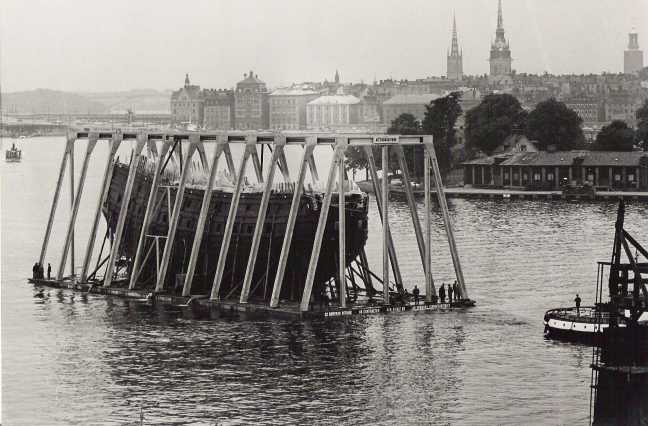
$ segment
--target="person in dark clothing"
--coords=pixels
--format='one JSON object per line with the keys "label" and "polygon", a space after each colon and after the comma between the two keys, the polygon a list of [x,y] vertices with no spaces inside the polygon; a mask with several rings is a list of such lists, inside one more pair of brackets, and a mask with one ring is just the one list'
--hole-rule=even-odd
{"label": "person in dark clothing", "polygon": [[452,303],[453,299],[453,288],[451,284],[448,284],[448,289],[447,291],[448,295],[448,299],[449,303]]}
{"label": "person in dark clothing", "polygon": [[574,299],[577,311],[577,316],[580,316],[580,311],[581,299],[578,294],[576,294],[576,298]]}
{"label": "person in dark clothing", "polygon": [[44,269],[43,265],[39,264],[39,278],[42,279],[44,278]]}
{"label": "person in dark clothing", "polygon": [[37,279],[38,277],[38,262],[36,262],[33,266],[32,271],[33,275],[33,279]]}
{"label": "person in dark clothing", "polygon": [[47,279],[50,280],[51,278],[51,269],[52,271],[51,265],[52,264],[48,263],[47,274]]}
{"label": "person in dark clothing", "polygon": [[416,285],[415,285],[412,291],[413,297],[414,297],[415,305],[418,305],[419,303],[419,299],[420,291]]}
{"label": "person in dark clothing", "polygon": [[446,295],[445,286],[443,282],[439,290],[439,297],[441,301],[441,303],[445,303],[445,299]]}
{"label": "person in dark clothing", "polygon": [[456,280],[452,285],[455,301],[457,301],[461,298],[460,297],[458,286]]}

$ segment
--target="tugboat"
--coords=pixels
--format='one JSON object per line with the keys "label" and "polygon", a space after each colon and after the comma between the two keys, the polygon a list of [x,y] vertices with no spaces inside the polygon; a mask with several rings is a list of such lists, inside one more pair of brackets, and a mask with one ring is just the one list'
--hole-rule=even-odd
{"label": "tugboat", "polygon": [[[648,274],[648,252],[623,228],[625,207],[621,199],[618,209],[614,247],[611,262],[598,262],[596,290],[596,302],[594,306],[560,308],[548,310],[544,315],[545,337],[587,342],[599,346],[605,330],[611,326],[618,328],[625,328],[629,322],[636,322],[646,326],[648,319],[648,293],[645,287],[647,280],[641,278],[641,274]],[[608,302],[603,302],[604,278],[608,270],[608,288],[609,298]],[[632,309],[628,309],[634,302],[638,311],[632,314]],[[627,261],[622,262],[622,251],[626,254]],[[631,251],[631,245],[635,250],[637,254],[635,258]],[[644,256],[644,263],[639,262],[639,255]],[[629,284],[633,286],[632,292],[627,289]]]}
{"label": "tugboat", "polygon": [[22,151],[15,146],[15,143],[12,143],[12,145],[11,149],[5,151],[5,158],[6,162],[20,162],[22,158]]}

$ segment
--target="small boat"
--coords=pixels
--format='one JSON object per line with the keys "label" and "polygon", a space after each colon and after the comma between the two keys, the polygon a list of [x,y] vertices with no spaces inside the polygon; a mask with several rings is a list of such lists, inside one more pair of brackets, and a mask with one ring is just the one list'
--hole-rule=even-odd
{"label": "small boat", "polygon": [[22,158],[22,151],[15,146],[15,143],[13,143],[11,149],[5,151],[5,156],[6,162],[20,162]]}
{"label": "small boat", "polygon": [[[544,316],[544,324],[545,328],[544,333],[546,337],[570,340],[575,340],[591,342],[595,342],[600,336],[605,328],[609,327],[610,312],[606,310],[606,306],[598,305],[600,306],[590,306],[577,308],[573,307],[552,309],[546,312]],[[625,326],[622,323],[618,326]]]}
{"label": "small boat", "polygon": [[[623,328],[630,326],[648,327],[648,291],[646,287],[648,271],[648,251],[624,229],[625,204],[621,199],[617,214],[616,229],[611,261],[607,262],[598,261],[598,266],[594,306],[557,308],[546,311],[544,318],[544,331],[545,337],[587,342],[597,345],[601,344],[605,329],[612,327]],[[606,286],[608,291],[607,301],[603,301]],[[576,300],[580,301],[578,294]],[[634,248],[635,254],[631,253]]]}

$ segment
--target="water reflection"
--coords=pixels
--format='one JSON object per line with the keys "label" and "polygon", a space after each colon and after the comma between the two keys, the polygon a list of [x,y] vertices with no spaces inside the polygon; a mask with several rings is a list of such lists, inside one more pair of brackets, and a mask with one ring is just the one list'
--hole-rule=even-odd
{"label": "water reflection", "polygon": [[[589,348],[544,340],[541,317],[545,310],[570,303],[578,291],[586,305],[592,298],[596,276],[595,260],[608,259],[614,230],[615,202],[594,202],[470,200],[455,199],[449,202],[470,295],[479,302],[476,308],[465,312],[407,313],[342,320],[305,322],[240,320],[214,313],[209,321],[196,309],[144,304],[121,299],[52,289],[41,292],[23,283],[38,252],[45,219],[41,201],[49,196],[41,182],[54,179],[58,151],[53,157],[42,141],[24,146],[25,160],[18,168],[2,170],[2,316],[3,416],[6,424],[122,424],[138,420],[141,405],[148,424],[224,423],[294,424],[298,423],[409,424],[581,424],[589,414]],[[420,259],[405,203],[396,202],[390,219],[406,287],[423,284]],[[435,205],[433,213],[433,270],[437,285],[455,280],[440,215]],[[380,226],[372,200],[369,226],[371,234],[367,249],[373,269],[381,271]],[[626,220],[629,232],[642,235],[648,227],[648,205],[629,203]],[[90,223],[83,223],[84,209],[94,208],[95,199],[81,210],[78,240],[84,243]],[[88,185],[100,180],[100,172],[88,177]],[[58,246],[49,248],[54,265]],[[25,191],[7,191],[22,186]]]}

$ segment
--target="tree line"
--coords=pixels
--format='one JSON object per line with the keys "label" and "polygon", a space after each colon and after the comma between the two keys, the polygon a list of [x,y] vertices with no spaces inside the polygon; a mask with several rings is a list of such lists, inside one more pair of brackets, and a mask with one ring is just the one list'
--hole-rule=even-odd
{"label": "tree line", "polygon": [[[585,148],[585,140],[582,129],[582,120],[576,112],[554,98],[538,103],[532,111],[526,111],[515,97],[509,94],[489,94],[483,98],[480,104],[466,112],[464,132],[465,137],[464,156],[471,157],[480,151],[490,156],[503,140],[516,131],[524,134],[531,140],[537,141],[539,149],[569,150]],[[411,114],[405,113],[393,120],[387,132],[391,134],[413,135],[420,134],[431,134],[434,138],[434,145],[441,172],[445,173],[453,167],[452,149],[457,143],[456,121],[462,113],[460,92],[453,92],[443,97],[437,98],[427,105],[423,120],[419,121]],[[614,120],[599,131],[594,142],[588,148],[593,150],[628,151],[638,148],[648,151],[648,100],[636,111],[637,125],[634,129],[622,120]],[[403,148],[410,172],[415,176],[421,176],[423,172],[423,148],[419,146],[408,146]],[[355,146],[348,149],[346,166],[350,169],[367,168],[367,161],[363,151]],[[400,169],[395,153],[391,152],[389,167],[392,171]],[[373,148],[378,167],[382,167],[379,148]]]}

